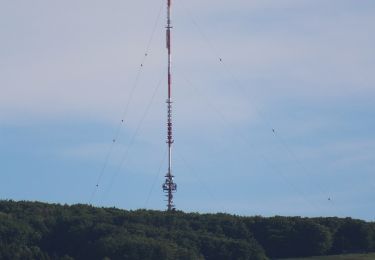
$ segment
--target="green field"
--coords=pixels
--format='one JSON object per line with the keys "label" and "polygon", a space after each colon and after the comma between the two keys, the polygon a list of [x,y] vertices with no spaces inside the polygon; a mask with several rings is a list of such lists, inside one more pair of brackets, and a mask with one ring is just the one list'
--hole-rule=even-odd
{"label": "green field", "polygon": [[320,256],[304,258],[282,259],[285,260],[375,260],[375,253],[370,253],[372,254],[353,254],[343,255],[325,256]]}

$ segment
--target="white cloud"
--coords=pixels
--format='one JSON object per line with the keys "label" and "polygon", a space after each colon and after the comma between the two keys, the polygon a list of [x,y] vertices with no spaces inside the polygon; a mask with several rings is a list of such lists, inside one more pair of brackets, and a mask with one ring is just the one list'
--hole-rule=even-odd
{"label": "white cloud", "polygon": [[[176,18],[175,59],[176,71],[181,70],[204,86],[204,92],[216,106],[230,108],[232,103],[232,109],[223,109],[231,120],[248,121],[254,118],[250,102],[265,102],[260,93],[273,96],[281,94],[309,98],[346,95],[359,92],[365,95],[373,94],[375,58],[372,49],[373,38],[370,33],[375,22],[371,12],[353,10],[343,5],[339,8],[342,12],[332,12],[334,6],[325,2],[295,1],[250,1],[238,0],[233,2],[221,1],[191,1],[182,3],[176,2]],[[24,114],[33,117],[53,117],[67,114],[71,116],[77,115],[105,120],[117,118],[129,94],[159,8],[163,2],[124,2],[116,1],[110,4],[99,1],[52,3],[44,1],[37,1],[31,4],[2,3],[2,21],[6,26],[0,54],[2,61],[0,82],[3,92],[0,98],[1,116],[9,119]],[[164,7],[161,19],[158,25],[152,49],[132,105],[133,115],[138,116],[165,65],[164,22]],[[216,51],[211,50],[183,9],[194,11],[200,26]],[[209,122],[202,112],[180,108],[180,112],[200,122]],[[249,97],[234,89],[233,72],[244,87],[250,88]],[[176,95],[181,98],[194,99],[188,92],[177,89]],[[258,79],[272,80],[265,87],[258,86]],[[215,51],[224,59],[226,67],[220,66]],[[164,101],[163,92],[156,97]],[[201,11],[211,13],[207,18]],[[321,11],[327,8],[333,13]],[[182,79],[176,74],[176,82]],[[250,94],[256,97],[249,100]],[[205,108],[197,106],[198,111]],[[281,17],[272,18],[275,14]]]}

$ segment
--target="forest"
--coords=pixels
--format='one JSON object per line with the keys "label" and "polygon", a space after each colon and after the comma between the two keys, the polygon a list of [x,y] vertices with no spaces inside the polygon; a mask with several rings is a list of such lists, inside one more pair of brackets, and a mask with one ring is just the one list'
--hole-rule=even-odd
{"label": "forest", "polygon": [[3,200],[0,204],[0,259],[36,259],[40,260],[59,259],[63,260],[82,259],[104,260],[125,259],[249,259],[253,260],[288,258],[347,253],[363,253],[375,251],[375,223],[349,218],[326,217],[316,218],[292,217],[263,217],[259,216],[247,217],[219,213],[213,214],[186,213],[179,211],[170,212],[147,210],[126,211],[114,208],[101,208],[83,204],[71,205],[50,204],[38,202],[15,201]]}

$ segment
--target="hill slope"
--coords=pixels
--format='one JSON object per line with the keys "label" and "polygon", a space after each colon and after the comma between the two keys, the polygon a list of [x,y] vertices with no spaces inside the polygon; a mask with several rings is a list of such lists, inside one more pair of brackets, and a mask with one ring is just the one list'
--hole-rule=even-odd
{"label": "hill slope", "polygon": [[260,259],[288,257],[298,257],[348,252],[362,252],[375,250],[375,224],[353,219],[326,218],[274,217],[270,218],[256,217],[241,217],[224,214],[204,214],[176,212],[171,213],[146,210],[128,211],[111,208],[97,208],[85,205],[76,205],[72,206],[29,202],[0,201],[0,259],[167,259]]}

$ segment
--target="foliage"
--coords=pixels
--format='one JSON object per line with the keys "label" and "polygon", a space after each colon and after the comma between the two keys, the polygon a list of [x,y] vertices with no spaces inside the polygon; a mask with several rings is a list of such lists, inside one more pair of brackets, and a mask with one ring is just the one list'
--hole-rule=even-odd
{"label": "foliage", "polygon": [[298,258],[282,259],[285,260],[374,260],[375,258],[375,253],[368,253],[364,254],[348,254],[336,255],[324,256],[320,256],[304,258]]}
{"label": "foliage", "polygon": [[70,260],[75,259],[104,259],[108,260],[123,259],[247,259],[253,260],[286,257],[298,257],[347,252],[364,252],[374,250],[375,224],[353,219],[326,218],[274,217],[270,218],[256,217],[241,217],[224,214],[204,214],[176,212],[165,212],[146,210],[128,211],[111,208],[97,208],[86,205],[76,205],[72,206],[31,202],[0,201],[0,259],[39,259],[43,260],[58,259]]}

